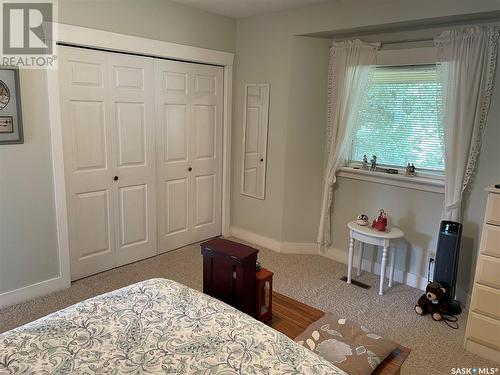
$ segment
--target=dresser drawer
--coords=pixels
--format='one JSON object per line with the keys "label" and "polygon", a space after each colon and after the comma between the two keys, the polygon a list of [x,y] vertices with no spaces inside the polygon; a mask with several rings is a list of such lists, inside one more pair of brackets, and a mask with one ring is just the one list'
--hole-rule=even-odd
{"label": "dresser drawer", "polygon": [[495,288],[500,288],[500,259],[481,254],[480,255],[478,260],[477,275],[476,282],[485,285]]}
{"label": "dresser drawer", "polygon": [[481,242],[481,248],[480,253],[485,254],[500,258],[500,226],[496,226],[488,224],[484,224]]}
{"label": "dresser drawer", "polygon": [[492,317],[500,320],[500,290],[478,284],[475,284],[471,306],[471,311]]}
{"label": "dresser drawer", "polygon": [[488,197],[487,205],[485,215],[485,222],[491,224],[500,226],[500,194],[490,193]]}
{"label": "dresser drawer", "polygon": [[500,349],[500,321],[472,312],[471,311],[468,321],[467,332],[468,332],[467,336],[472,339],[476,341],[487,345],[492,347],[496,349]]}

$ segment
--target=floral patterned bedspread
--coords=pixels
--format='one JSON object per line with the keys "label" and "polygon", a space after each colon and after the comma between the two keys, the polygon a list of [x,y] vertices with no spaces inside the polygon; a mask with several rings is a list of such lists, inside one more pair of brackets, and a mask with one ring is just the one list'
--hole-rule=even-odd
{"label": "floral patterned bedspread", "polygon": [[82,302],[0,335],[0,374],[211,374],[345,374],[344,372],[312,352],[295,343],[282,334],[220,301],[173,281],[164,279],[151,279]]}

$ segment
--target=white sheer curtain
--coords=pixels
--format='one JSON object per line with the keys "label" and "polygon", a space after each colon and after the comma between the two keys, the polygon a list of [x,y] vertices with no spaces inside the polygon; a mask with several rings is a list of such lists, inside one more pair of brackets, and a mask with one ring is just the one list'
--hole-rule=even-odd
{"label": "white sheer curtain", "polygon": [[438,75],[442,89],[442,119],[444,130],[445,158],[445,198],[444,209],[442,217],[446,220],[460,221],[462,196],[473,173],[480,149],[482,134],[485,126],[490,104],[495,72],[499,32],[493,28],[477,26],[465,29],[446,31],[435,38],[435,43],[438,49]]}
{"label": "white sheer curtain", "polygon": [[344,164],[347,150],[353,137],[356,120],[369,80],[371,67],[376,64],[376,53],[381,43],[363,43],[359,39],[339,42],[333,42],[330,51],[330,59],[328,91],[327,158],[326,168],[324,174],[323,200],[317,241],[321,245],[330,245],[331,241],[330,215],[333,198],[332,188],[336,181],[336,173],[338,168]]}

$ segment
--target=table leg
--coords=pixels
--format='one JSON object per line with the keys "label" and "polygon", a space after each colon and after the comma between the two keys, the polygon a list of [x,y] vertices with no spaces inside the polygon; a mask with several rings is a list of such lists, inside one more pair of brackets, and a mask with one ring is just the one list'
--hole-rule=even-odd
{"label": "table leg", "polygon": [[394,274],[395,262],[395,258],[396,248],[394,247],[390,249],[391,253],[390,260],[390,267],[389,278],[388,287],[392,287],[393,280]]}
{"label": "table leg", "polygon": [[379,295],[383,295],[384,285],[385,280],[385,276],[387,261],[387,257],[388,247],[384,245],[383,250],[382,259],[380,276]]}
{"label": "table leg", "polygon": [[354,246],[354,240],[352,236],[352,233],[350,233],[349,251],[348,260],[348,268],[347,283],[349,284],[351,283],[352,269],[353,256]]}
{"label": "table leg", "polygon": [[357,271],[357,276],[360,276],[362,271],[362,262],[364,250],[364,242],[357,241],[359,242],[359,255]]}

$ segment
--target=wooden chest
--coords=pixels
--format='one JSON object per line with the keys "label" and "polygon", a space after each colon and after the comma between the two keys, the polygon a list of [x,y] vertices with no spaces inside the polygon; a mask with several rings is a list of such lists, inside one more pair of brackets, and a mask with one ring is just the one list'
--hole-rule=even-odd
{"label": "wooden chest", "polygon": [[227,303],[251,316],[256,317],[255,299],[256,285],[256,263],[258,250],[254,248],[239,243],[224,239],[216,238],[200,244],[203,257],[203,292],[222,301]]}

